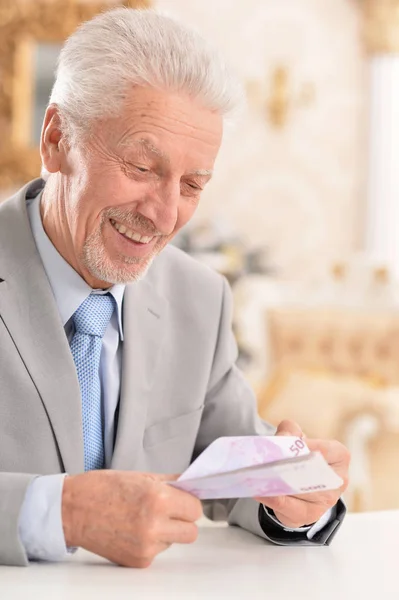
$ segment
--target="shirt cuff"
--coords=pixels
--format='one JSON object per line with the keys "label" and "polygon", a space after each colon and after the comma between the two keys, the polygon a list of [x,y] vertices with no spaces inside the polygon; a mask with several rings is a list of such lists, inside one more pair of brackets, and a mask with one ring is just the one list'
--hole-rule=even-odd
{"label": "shirt cuff", "polygon": [[63,485],[66,474],[59,474],[36,477],[28,487],[19,517],[19,535],[28,557],[31,560],[60,561],[76,549],[67,549],[63,530],[62,517],[62,497]]}
{"label": "shirt cuff", "polygon": [[333,507],[327,510],[317,522],[312,525],[310,525],[298,528],[290,528],[282,524],[277,518],[274,513],[267,508],[264,504],[263,506],[265,511],[269,518],[282,528],[286,532],[306,533],[306,537],[310,540],[322,529],[331,521],[336,517],[336,506]]}

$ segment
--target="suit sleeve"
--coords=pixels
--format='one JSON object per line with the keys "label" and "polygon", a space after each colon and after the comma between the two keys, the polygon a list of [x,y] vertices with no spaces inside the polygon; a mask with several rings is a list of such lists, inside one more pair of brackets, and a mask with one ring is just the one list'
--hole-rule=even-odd
{"label": "suit sleeve", "polygon": [[61,511],[62,491],[65,474],[42,476],[14,473],[0,473],[0,565],[21,566],[27,566],[30,560],[47,560],[56,561],[64,559],[71,550],[66,548],[63,531]]}
{"label": "suit sleeve", "polygon": [[28,562],[27,556],[21,539],[19,535],[19,518],[28,488],[36,476],[31,474],[9,473],[0,473],[0,564],[5,565],[26,566]]}
{"label": "suit sleeve", "polygon": [[[258,415],[256,397],[236,365],[238,351],[232,328],[232,301],[231,292],[227,282],[223,279],[218,335],[203,415],[193,458],[197,456],[213,441],[219,437],[226,436],[255,435],[274,435],[276,430],[274,426],[260,419]],[[345,508],[342,502],[338,503],[335,515],[312,539],[308,539],[306,532],[288,532],[274,520],[267,517],[262,505],[251,499],[204,501],[204,513],[213,520],[227,520],[229,524],[239,526],[276,544],[283,545],[328,545],[342,522],[345,512]]]}

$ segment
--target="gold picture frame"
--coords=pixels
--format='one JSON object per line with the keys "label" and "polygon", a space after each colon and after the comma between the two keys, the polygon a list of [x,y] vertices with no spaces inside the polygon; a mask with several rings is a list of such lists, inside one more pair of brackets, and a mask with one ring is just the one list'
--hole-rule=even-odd
{"label": "gold picture frame", "polygon": [[34,51],[39,44],[52,44],[61,46],[64,40],[84,21],[107,9],[118,6],[124,6],[136,8],[148,8],[152,0],[130,0],[126,1],[100,0],[0,0],[0,181],[0,189],[10,189],[38,176],[40,172],[40,158],[38,148],[31,136],[34,87]]}

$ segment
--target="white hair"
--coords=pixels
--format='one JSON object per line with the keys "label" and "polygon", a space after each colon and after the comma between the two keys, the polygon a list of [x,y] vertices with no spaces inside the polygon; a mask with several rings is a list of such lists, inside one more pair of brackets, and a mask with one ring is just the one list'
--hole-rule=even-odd
{"label": "white hair", "polygon": [[194,30],[169,17],[151,10],[141,10],[129,8],[117,8],[103,13],[84,23],[67,39],[60,54],[55,83],[49,100],[59,108],[63,132],[72,143],[75,133],[81,135],[88,131],[93,120],[109,116],[116,116],[121,109],[128,90],[135,86],[148,86],[169,91],[182,92],[199,101],[205,107],[220,114],[226,123],[234,120],[234,115],[244,102],[242,86],[229,70],[219,53]]}

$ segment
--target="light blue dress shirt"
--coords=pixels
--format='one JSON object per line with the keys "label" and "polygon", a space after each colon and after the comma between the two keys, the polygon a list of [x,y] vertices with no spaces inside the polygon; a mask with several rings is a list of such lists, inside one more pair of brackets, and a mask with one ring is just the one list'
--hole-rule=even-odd
{"label": "light blue dress shirt", "polygon": [[[69,551],[66,546],[63,531],[61,510],[63,485],[65,474],[36,477],[28,488],[21,511],[19,521],[19,535],[29,560],[59,561],[65,558]],[[28,215],[32,231],[38,251],[51,286],[69,343],[74,335],[72,316],[77,309],[93,291],[88,285],[58,252],[44,231],[40,211],[40,203],[41,193],[28,204]],[[104,444],[106,468],[110,467],[113,452],[115,424],[115,412],[119,400],[121,373],[123,337],[122,314],[122,304],[125,285],[115,285],[108,290],[96,292],[103,293],[110,292],[115,299],[117,307],[105,332],[100,361],[100,373],[104,413]],[[311,527],[295,529],[283,528],[289,531],[303,531],[310,540],[335,515],[335,509],[330,509],[318,522]],[[271,517],[275,520],[266,507],[265,509]]]}

